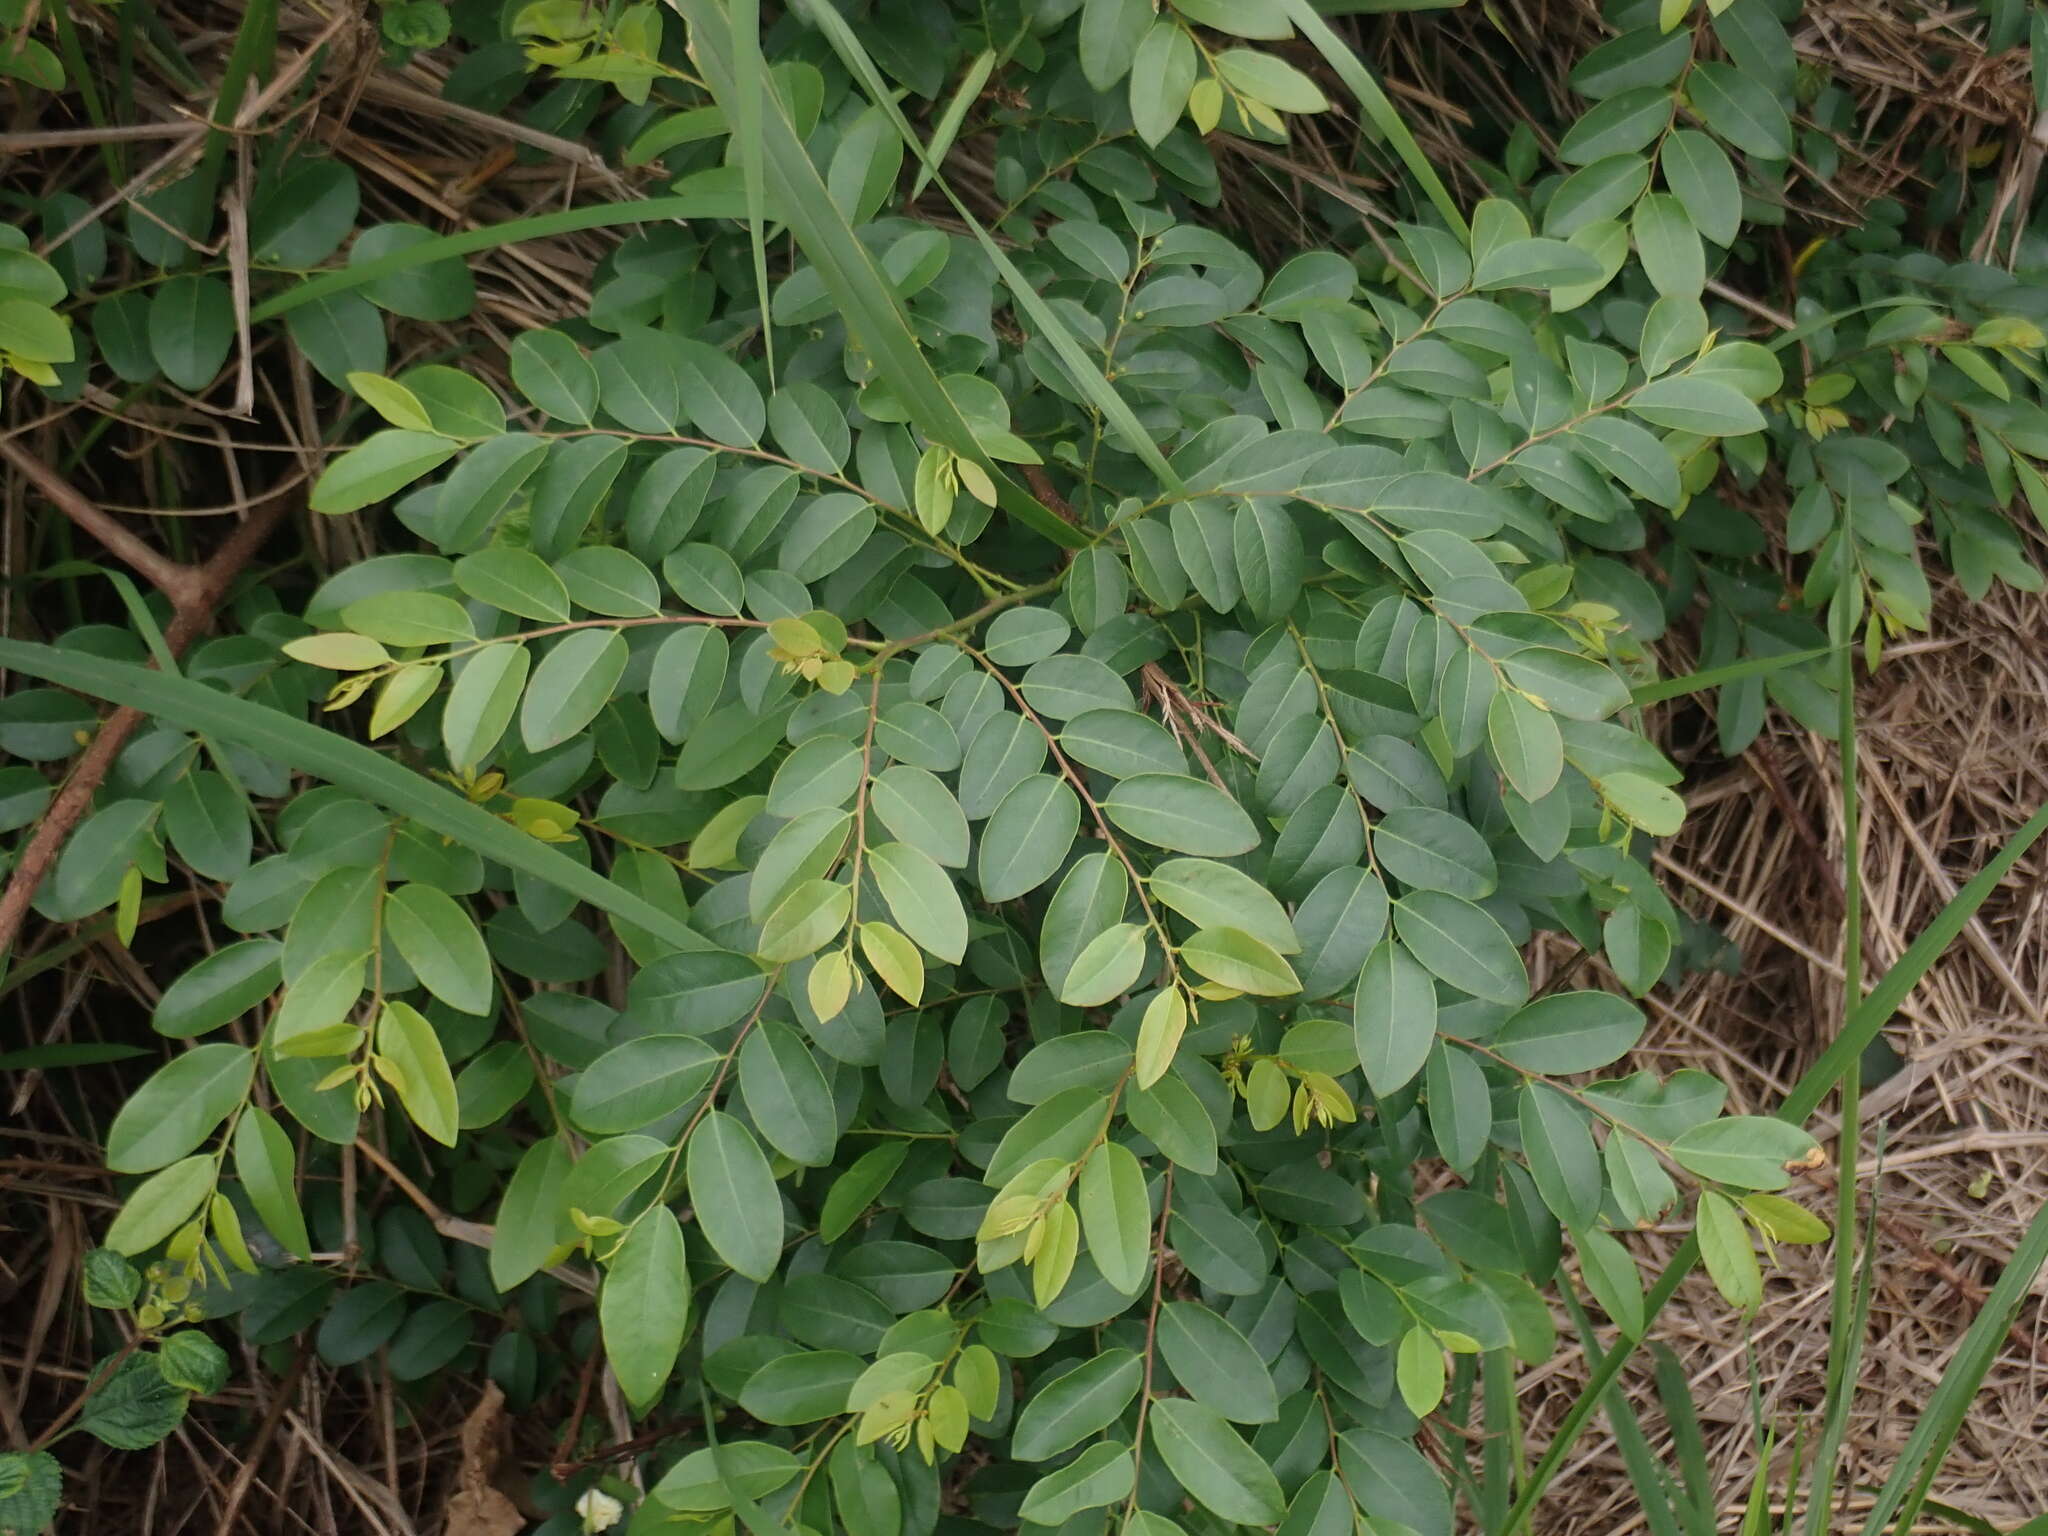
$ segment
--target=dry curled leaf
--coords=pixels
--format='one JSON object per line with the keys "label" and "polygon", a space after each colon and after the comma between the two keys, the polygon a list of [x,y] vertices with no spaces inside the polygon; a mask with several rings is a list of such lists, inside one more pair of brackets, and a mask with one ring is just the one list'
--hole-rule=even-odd
{"label": "dry curled leaf", "polygon": [[460,1436],[462,1454],[459,1472],[459,1488],[449,1502],[443,1536],[518,1536],[528,1523],[515,1502],[494,1483],[511,1447],[510,1427],[504,1412],[504,1393],[495,1383],[489,1383],[476,1407],[464,1421]]}

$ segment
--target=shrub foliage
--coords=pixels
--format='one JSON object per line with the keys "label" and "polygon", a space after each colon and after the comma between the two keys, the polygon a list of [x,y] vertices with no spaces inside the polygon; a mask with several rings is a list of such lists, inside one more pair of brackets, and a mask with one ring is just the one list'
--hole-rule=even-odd
{"label": "shrub foliage", "polygon": [[[1792,160],[1799,86],[1774,6],[1618,3],[1550,164],[1517,132],[1466,219],[1358,61],[1306,0],[882,5],[854,31],[819,0],[754,36],[749,6],[539,3],[468,29],[452,95],[537,66],[555,119],[675,179],[598,267],[589,311],[512,337],[502,372],[436,362],[389,372],[383,316],[459,320],[476,297],[458,242],[359,216],[353,172],[309,152],[267,160],[249,221],[256,313],[362,409],[310,495],[314,512],[372,522],[380,549],[294,597],[254,583],[174,680],[146,678],[151,624],[5,650],[13,667],[154,710],[37,899],[48,921],[134,915],[175,864],[217,889],[217,946],[166,986],[153,1023],[178,1046],[107,1131],[107,1164],[133,1180],[86,1285],[161,1342],[115,1368],[82,1426],[120,1445],[221,1380],[217,1346],[172,1322],[233,1314],[259,1346],[307,1328],[336,1366],[385,1350],[400,1382],[480,1359],[517,1402],[598,1348],[635,1411],[666,1425],[632,1530],[926,1532],[950,1520],[1162,1535],[1232,1526],[1449,1534],[1466,1453],[1430,1422],[1550,1357],[1562,1265],[1627,1337],[1646,1325],[1630,1230],[1686,1219],[1732,1304],[1760,1303],[1759,1246],[1826,1235],[1781,1189],[1821,1153],[1795,1125],[1723,1112],[1723,1087],[1701,1071],[1617,1075],[1644,1015],[1569,962],[1533,989],[1524,951],[1584,949],[1636,996],[1712,948],[1656,887],[1647,845],[1680,825],[1679,774],[1642,733],[1642,701],[1667,695],[1643,648],[1700,596],[1723,744],[1746,745],[1771,700],[1832,731],[1825,642],[1926,626],[1925,531],[1970,587],[2037,584],[2003,508],[2048,502],[2033,293],[1984,268],[1876,249],[1823,255],[1795,316],[1764,343],[1723,283]],[[59,399],[95,380],[207,390],[234,345],[228,277],[190,246],[215,217],[204,165],[97,240],[0,249],[6,362]],[[1399,220],[1329,202],[1331,246],[1265,260],[1217,228],[1219,135],[1276,147],[1342,88],[1415,194]],[[4,803],[17,827],[38,813],[87,707],[53,686],[8,700]],[[323,1175],[357,1138],[411,1194],[360,1227]],[[1786,544],[1812,571],[1788,592],[1749,510],[1760,487],[1790,494]],[[418,3],[385,10],[393,48],[439,44],[448,14]],[[0,1509],[55,1491],[43,1457],[13,1458]],[[965,178],[928,168],[971,141],[989,180],[934,216]],[[350,1234],[376,1272],[345,1286],[320,1262]],[[595,1331],[553,1328],[568,1295],[595,1291]],[[554,1493],[589,1518],[595,1468]]]}

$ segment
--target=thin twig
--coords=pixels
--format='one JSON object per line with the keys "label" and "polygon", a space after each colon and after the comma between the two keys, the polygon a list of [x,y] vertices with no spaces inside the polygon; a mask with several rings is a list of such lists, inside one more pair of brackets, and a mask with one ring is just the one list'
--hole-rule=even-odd
{"label": "thin twig", "polygon": [[[280,520],[288,503],[272,499],[244,520],[203,565],[191,566],[169,560],[71,486],[62,476],[15,440],[0,440],[0,455],[39,488],[57,508],[154,583],[172,602],[175,613],[163,636],[170,655],[177,656],[210,626],[215,608]],[[36,893],[130,737],[147,716],[141,711],[124,705],[107,716],[35,828],[0,896],[0,957],[10,953]]]}
{"label": "thin twig", "polygon": [[167,558],[81,493],[48,464],[17,441],[0,438],[0,455],[64,514],[159,589],[179,608],[188,603],[198,571]]}

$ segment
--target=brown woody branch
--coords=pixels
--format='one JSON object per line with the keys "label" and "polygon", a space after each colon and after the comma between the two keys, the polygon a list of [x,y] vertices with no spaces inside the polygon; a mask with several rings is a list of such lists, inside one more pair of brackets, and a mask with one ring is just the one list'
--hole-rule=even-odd
{"label": "brown woody branch", "polygon": [[[55,470],[14,439],[0,438],[0,456],[65,515],[153,584],[172,602],[173,614],[164,636],[169,652],[176,657],[210,627],[215,608],[283,515],[285,501],[272,497],[251,513],[204,564],[189,565],[170,560],[79,492]],[[0,958],[10,953],[35,894],[131,735],[146,717],[142,711],[123,705],[105,718],[25,845],[0,899]]]}

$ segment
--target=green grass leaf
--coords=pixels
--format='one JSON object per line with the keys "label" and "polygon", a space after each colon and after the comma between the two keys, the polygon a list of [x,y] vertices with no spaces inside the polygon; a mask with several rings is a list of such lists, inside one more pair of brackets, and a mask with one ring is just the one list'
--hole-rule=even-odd
{"label": "green grass leaf", "polygon": [[281,712],[185,679],[169,677],[145,668],[27,642],[0,640],[0,666],[55,682],[88,695],[139,708],[183,728],[238,745],[360,794],[489,858],[563,890],[682,949],[705,950],[710,943],[675,916],[553,848],[530,837],[423,776],[366,747]]}

